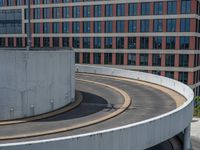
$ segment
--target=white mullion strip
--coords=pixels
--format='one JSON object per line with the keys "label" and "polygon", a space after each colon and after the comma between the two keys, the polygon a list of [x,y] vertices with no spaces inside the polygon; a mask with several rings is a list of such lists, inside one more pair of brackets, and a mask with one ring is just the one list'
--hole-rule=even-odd
{"label": "white mullion strip", "polygon": [[[143,33],[139,32],[137,33],[62,33],[45,33],[37,34],[33,33],[32,36],[35,37],[148,37],[167,36],[185,36],[200,37],[200,33],[192,32],[145,32]],[[22,37],[26,36],[26,34],[1,34],[0,37]]]}
{"label": "white mullion strip", "polygon": [[[200,19],[200,16],[199,16],[195,14],[183,14],[179,15],[156,15],[140,16],[124,16],[116,17],[118,16],[114,17],[96,17],[80,18],[60,18],[54,19],[56,18],[48,19],[33,19],[30,21],[34,23],[37,22],[72,22],[89,21],[107,21],[124,20],[145,20],[150,19],[148,20],[157,19],[170,19],[187,18],[191,18]],[[26,24],[28,21],[29,20],[25,20]]]}
{"label": "white mullion strip", "polygon": [[47,37],[51,36],[49,37],[145,37],[143,36],[147,37],[162,36],[191,36],[200,37],[200,33],[192,32],[147,32],[143,33],[139,32],[137,33],[62,33],[64,34],[58,33],[52,33],[44,34],[46,33],[38,34],[33,34],[34,37],[40,37],[42,36]]}
{"label": "white mullion strip", "polygon": [[95,52],[100,53],[98,52],[107,53],[114,53],[112,52],[117,53],[138,53],[145,54],[143,53],[154,54],[200,54],[200,50],[176,50],[160,49],[74,49],[76,53],[77,52]]}

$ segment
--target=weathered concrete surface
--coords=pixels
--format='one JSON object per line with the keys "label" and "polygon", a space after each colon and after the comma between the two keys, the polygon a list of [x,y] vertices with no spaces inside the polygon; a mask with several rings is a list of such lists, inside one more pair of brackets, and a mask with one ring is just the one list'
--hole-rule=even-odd
{"label": "weathered concrete surface", "polygon": [[120,126],[114,128],[91,132],[85,134],[81,134],[72,136],[66,136],[58,138],[54,138],[45,140],[31,141],[27,142],[15,143],[2,144],[1,147],[2,150],[21,150],[46,149],[50,150],[59,149],[64,149],[67,147],[68,150],[84,150],[88,149],[99,150],[111,149],[120,150],[124,149],[125,150],[141,150],[152,146],[162,142],[176,135],[185,129],[190,123],[192,119],[193,107],[193,91],[187,86],[177,81],[166,78],[144,73],[124,70],[101,67],[94,67],[81,65],[77,65],[77,69],[80,72],[95,73],[134,79],[149,82],[163,86],[173,90],[180,94],[184,96],[188,100],[182,105],[174,110],[156,117],[139,122]]}
{"label": "weathered concrete surface", "polygon": [[0,53],[0,120],[6,120],[31,116],[43,113],[60,108],[74,100],[74,52],[70,50],[48,51],[21,51],[1,50]]}

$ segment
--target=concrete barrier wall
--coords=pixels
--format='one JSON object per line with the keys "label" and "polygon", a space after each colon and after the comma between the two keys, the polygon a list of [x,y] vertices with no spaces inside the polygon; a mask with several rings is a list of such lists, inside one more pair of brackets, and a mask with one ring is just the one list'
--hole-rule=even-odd
{"label": "concrete barrier wall", "polygon": [[60,51],[23,51],[1,50],[0,53],[0,120],[7,120],[9,119],[26,117],[40,114],[60,108],[74,100],[74,52],[69,50]]}
{"label": "concrete barrier wall", "polygon": [[46,149],[51,150],[60,150],[64,149],[71,150],[89,150],[87,149],[96,150],[142,150],[148,148],[168,139],[179,133],[185,129],[190,123],[192,119],[193,109],[193,91],[187,86],[177,81],[173,80],[167,78],[145,73],[140,72],[128,71],[119,69],[115,69],[102,67],[88,66],[80,65],[76,65],[76,71],[89,73],[93,73],[125,77],[145,81],[165,86],[183,95],[187,100],[182,106],[170,112],[157,117],[153,118],[140,122],[123,126],[116,128],[85,134],[66,137],[45,140],[24,142],[19,143],[5,144],[0,144],[0,149],[3,150],[42,150]]}

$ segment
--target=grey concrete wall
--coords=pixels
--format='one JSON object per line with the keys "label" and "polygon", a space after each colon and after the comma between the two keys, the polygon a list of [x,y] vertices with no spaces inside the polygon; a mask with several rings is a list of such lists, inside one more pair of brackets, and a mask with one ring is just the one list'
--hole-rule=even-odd
{"label": "grey concrete wall", "polygon": [[0,53],[0,120],[5,120],[9,119],[26,117],[40,114],[60,108],[74,100],[74,52],[69,50],[70,51],[61,51],[63,50],[55,51],[13,51],[9,50],[5,51],[1,50]]}
{"label": "grey concrete wall", "polygon": [[30,141],[26,142],[14,143],[0,144],[0,150],[56,150],[65,150],[63,149],[72,150],[131,150],[142,150],[148,148],[166,140],[176,135],[185,129],[190,123],[192,119],[193,109],[193,99],[194,95],[192,90],[187,86],[177,81],[163,77],[145,73],[139,72],[116,69],[101,67],[78,65],[76,65],[76,69],[80,72],[93,73],[130,78],[149,82],[167,87],[177,92],[184,96],[187,100],[183,105],[176,109],[172,111],[162,115],[146,120],[140,122],[106,130],[84,134],[65,137],[36,141]]}

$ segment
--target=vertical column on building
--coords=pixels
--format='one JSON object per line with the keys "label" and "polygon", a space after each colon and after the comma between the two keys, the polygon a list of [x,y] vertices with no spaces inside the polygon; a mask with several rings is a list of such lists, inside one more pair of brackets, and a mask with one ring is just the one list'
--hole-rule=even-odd
{"label": "vertical column on building", "polygon": [[[194,76],[194,72],[188,72],[188,85],[193,85],[194,83],[194,79],[195,81]],[[193,54],[189,54],[189,62],[188,67],[190,68],[194,68],[194,62],[195,58],[194,60],[195,55]]]}
{"label": "vertical column on building", "polygon": [[[31,47],[34,47],[34,35],[33,37],[34,29],[34,23],[31,22],[31,34],[32,32],[31,41]],[[31,16],[31,20],[35,19],[34,18],[34,8],[31,8],[30,15]],[[33,1],[30,1],[30,5],[33,6]]]}
{"label": "vertical column on building", "polygon": [[[136,39],[136,51],[137,49],[136,56],[136,66],[139,66],[140,64],[140,50],[139,52],[140,48],[140,37],[137,36]],[[140,16],[141,12],[141,3],[137,3],[137,15]],[[137,33],[140,33],[140,20],[137,20]]]}
{"label": "vertical column on building", "polygon": [[[63,25],[61,21],[59,23],[59,34],[60,32],[59,37],[59,47],[63,47],[63,45],[62,36],[61,36],[63,32],[63,26],[62,28]],[[64,7],[61,7],[59,8],[60,18],[63,18],[63,14],[62,9]],[[61,5],[62,4],[62,0],[60,0]]]}
{"label": "vertical column on building", "polygon": [[[74,37],[70,36],[69,39],[69,47],[73,48],[71,47],[73,47],[73,42],[72,38]],[[73,17],[72,12],[72,6],[69,6],[69,18],[72,18]],[[72,27],[72,23],[74,22],[70,21],[69,24],[69,33],[73,33]],[[71,3],[71,0],[70,1]],[[80,58],[79,59],[80,61]]]}
{"label": "vertical column on building", "polygon": [[[40,38],[40,47],[43,47],[43,37],[42,36],[38,37]],[[40,19],[43,19],[43,8],[40,8]],[[40,22],[40,33],[43,33],[43,22]]]}
{"label": "vertical column on building", "polygon": [[[84,63],[83,62],[83,38],[81,35],[79,38],[80,44],[79,42],[80,46],[79,48],[81,49],[79,50],[80,64]],[[83,32],[83,23],[81,20],[80,25],[80,33],[82,36]],[[80,10],[81,14],[80,12],[80,18],[83,18],[83,6],[80,6]]]}
{"label": "vertical column on building", "polygon": [[[94,37],[90,37],[90,64],[94,64]],[[89,16],[93,18],[94,16],[94,6],[92,5],[90,5],[90,15],[92,16]],[[90,21],[90,33],[94,33],[94,22],[92,21]]]}
{"label": "vertical column on building", "polygon": [[[101,50],[104,50],[102,51],[101,51],[101,64],[104,64],[104,52],[103,51],[105,51],[104,48],[104,43],[105,37],[101,37]],[[105,17],[105,5],[102,4],[101,7],[101,17]],[[101,23],[101,33],[105,33],[105,22],[104,19]]]}
{"label": "vertical column on building", "polygon": [[[49,37],[49,43],[50,41],[49,46],[52,47],[53,47],[53,37]],[[50,18],[52,21],[53,17],[53,9],[51,6],[50,11]],[[54,33],[53,32],[53,29],[52,31],[53,27],[53,22],[50,22],[50,34]],[[52,0],[50,0],[50,3],[52,3]]]}
{"label": "vertical column on building", "polygon": [[196,14],[196,13],[197,9],[196,11],[197,7],[196,8],[197,4],[197,0],[191,0],[191,12],[192,14]]}
{"label": "vertical column on building", "polygon": [[[152,66],[152,56],[153,42],[153,38],[151,35],[149,38],[149,44],[148,42],[149,47],[148,60],[148,66]],[[149,32],[152,33],[154,32],[153,29],[154,31],[153,26],[153,19],[149,20],[150,25],[149,23]],[[154,14],[154,10],[153,12],[154,8],[154,3],[152,2],[150,2],[150,15],[153,15]]]}
{"label": "vertical column on building", "polygon": [[[113,42],[112,48],[113,48],[115,52],[112,52],[112,65],[115,65],[116,63],[116,37],[113,37],[112,40],[112,44]],[[113,4],[113,15],[115,18],[116,14],[116,4]],[[116,21],[113,21],[113,33],[116,33]]]}

